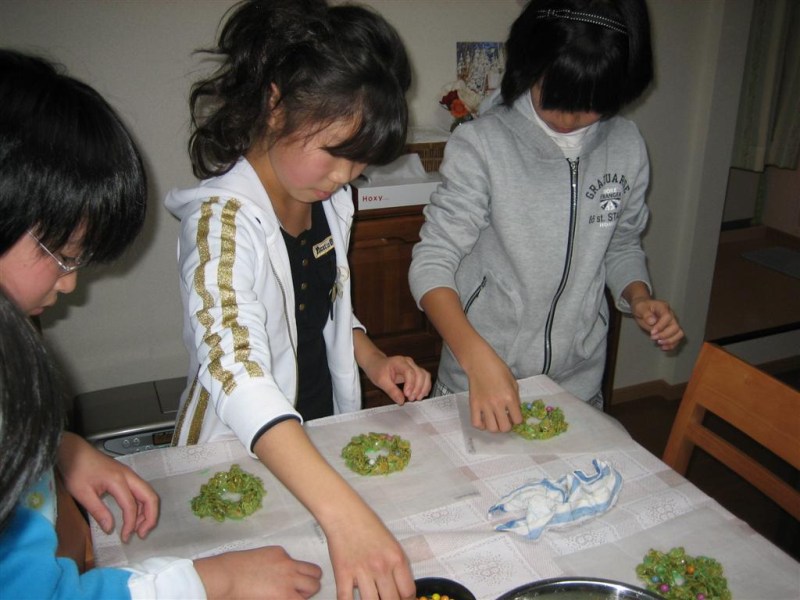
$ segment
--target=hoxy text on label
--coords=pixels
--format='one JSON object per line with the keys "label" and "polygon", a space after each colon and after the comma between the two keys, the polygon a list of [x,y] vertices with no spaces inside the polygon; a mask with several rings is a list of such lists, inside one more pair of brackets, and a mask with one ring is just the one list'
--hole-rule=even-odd
{"label": "hoxy text on label", "polygon": [[361,201],[364,202],[379,202],[383,200],[383,195],[362,195],[361,197]]}

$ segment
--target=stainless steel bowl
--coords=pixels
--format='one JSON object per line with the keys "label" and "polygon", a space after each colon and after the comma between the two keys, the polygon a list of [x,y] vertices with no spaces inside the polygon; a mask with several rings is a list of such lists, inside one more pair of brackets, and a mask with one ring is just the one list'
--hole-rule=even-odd
{"label": "stainless steel bowl", "polygon": [[500,596],[497,600],[520,600],[543,599],[564,600],[664,600],[661,596],[647,590],[631,586],[625,583],[595,578],[587,578],[573,577],[542,580],[520,586]]}

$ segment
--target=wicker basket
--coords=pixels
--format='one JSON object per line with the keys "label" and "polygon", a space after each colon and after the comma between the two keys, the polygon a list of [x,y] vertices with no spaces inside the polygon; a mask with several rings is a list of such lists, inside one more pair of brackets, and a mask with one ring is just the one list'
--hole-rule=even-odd
{"label": "wicker basket", "polygon": [[445,142],[424,142],[422,143],[412,143],[407,145],[406,149],[408,153],[415,153],[419,155],[424,168],[428,172],[437,172],[443,158]]}

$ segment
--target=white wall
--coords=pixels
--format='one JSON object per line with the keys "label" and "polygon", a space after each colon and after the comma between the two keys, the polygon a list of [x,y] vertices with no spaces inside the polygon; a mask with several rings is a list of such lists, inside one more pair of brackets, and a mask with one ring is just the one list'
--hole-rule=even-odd
{"label": "white wall", "polygon": [[[193,183],[185,146],[188,130],[187,94],[191,83],[204,68],[192,50],[212,44],[218,21],[232,2],[208,0],[67,0],[4,0],[0,20],[0,45],[41,53],[65,64],[71,73],[98,88],[121,113],[141,145],[150,172],[151,202],[146,232],[126,261],[105,269],[81,273],[79,289],[43,318],[46,336],[62,357],[76,393],[184,374],[186,359],[180,338],[181,314],[175,259],[177,224],[160,204],[167,189]],[[623,327],[616,384],[622,386],[658,379],[676,382],[686,381],[701,342],[726,183],[751,0],[650,0],[658,78],[652,92],[630,114],[639,124],[651,153],[653,177],[649,200],[654,218],[645,240],[657,294],[671,301],[686,327],[690,342],[677,357],[662,357],[628,319]],[[516,0],[373,0],[366,2],[381,11],[402,33],[415,68],[415,81],[409,99],[416,127],[443,127],[448,115],[437,103],[440,87],[455,77],[455,41],[502,41],[521,4]]]}
{"label": "white wall", "polygon": [[644,241],[657,294],[672,303],[686,332],[687,340],[676,356],[651,359],[653,350],[649,341],[628,318],[624,324],[617,364],[615,387],[621,387],[658,379],[677,384],[688,380],[703,338],[730,163],[752,4],[750,0],[663,1],[649,2],[654,27],[657,82],[655,90],[634,116],[641,128],[650,150],[653,177],[649,202],[652,212],[651,224]]}

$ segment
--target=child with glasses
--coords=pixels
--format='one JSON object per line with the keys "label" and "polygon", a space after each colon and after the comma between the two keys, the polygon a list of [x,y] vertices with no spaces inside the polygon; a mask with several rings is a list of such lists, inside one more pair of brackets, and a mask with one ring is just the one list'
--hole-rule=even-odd
{"label": "child with glasses", "polygon": [[76,286],[78,268],[90,262],[109,262],[119,256],[137,236],[144,222],[147,195],[145,175],[138,150],[115,112],[94,89],[64,74],[48,62],[10,50],[0,51],[0,332],[0,596],[11,598],[180,598],[262,596],[305,599],[319,590],[321,571],[316,565],[292,559],[279,547],[229,553],[194,561],[168,557],[151,559],[125,569],[92,569],[82,574],[76,561],[56,556],[56,482],[62,478],[67,491],[91,514],[104,531],[111,532],[115,524],[102,496],[110,494],[121,508],[120,537],[126,542],[134,532],[142,538],[157,524],[159,499],[152,488],[128,467],[105,455],[77,435],[63,431],[62,388],[53,374],[35,331],[17,313],[36,315],[55,303],[59,293],[70,293]]}
{"label": "child with glasses", "polygon": [[660,350],[673,350],[684,336],[670,305],[654,298],[641,241],[649,213],[644,199],[650,177],[646,145],[634,123],[616,114],[641,96],[653,77],[649,18],[644,0],[531,0],[512,25],[506,46],[507,64],[501,84],[501,102],[472,122],[458,126],[447,143],[441,168],[444,184],[432,194],[408,276],[413,296],[445,340],[434,394],[469,391],[472,425],[491,431],[506,431],[523,420],[516,380],[545,373],[568,391],[596,407],[602,407],[601,383],[604,370],[609,313],[603,290],[608,286],[619,309],[630,314]]}
{"label": "child with glasses", "polygon": [[27,233],[36,240],[42,250],[54,260],[61,270],[61,277],[68,275],[89,263],[91,259],[91,254],[82,254],[76,257],[65,254],[64,250],[52,252],[31,230]]}

